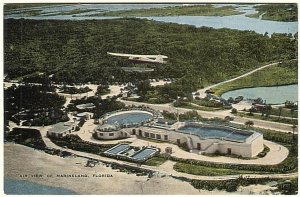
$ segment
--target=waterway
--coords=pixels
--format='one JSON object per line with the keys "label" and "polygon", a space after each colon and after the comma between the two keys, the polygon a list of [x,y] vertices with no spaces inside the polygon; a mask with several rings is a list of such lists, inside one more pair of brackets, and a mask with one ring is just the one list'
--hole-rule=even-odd
{"label": "waterway", "polygon": [[[298,22],[286,22],[263,20],[259,18],[249,18],[244,15],[257,13],[252,5],[244,5],[230,4],[236,7],[236,9],[244,13],[244,14],[229,16],[177,16],[155,17],[139,17],[162,22],[167,22],[192,25],[198,27],[206,26],[218,29],[223,28],[227,28],[241,30],[254,31],[263,35],[266,31],[270,35],[274,33],[290,33],[295,34],[298,30]],[[42,20],[54,19],[57,20],[90,20],[94,19],[99,20],[120,18],[118,17],[103,17],[91,16],[91,15],[102,12],[122,10],[158,8],[173,6],[183,6],[186,4],[77,4],[73,5],[60,5],[47,7],[20,9],[16,11],[6,11],[4,15],[4,19],[13,18],[18,19],[20,18]],[[85,12],[73,15],[61,15],[60,13],[77,9],[83,10],[89,10],[89,12]],[[30,10],[40,10],[41,15],[33,16],[27,16],[21,12]],[[224,6],[226,4],[212,4],[216,7]],[[57,14],[59,15],[48,16],[52,14]]]}
{"label": "waterway", "polygon": [[298,101],[298,84],[295,84],[291,85],[280,86],[264,87],[246,88],[225,92],[221,97],[225,99],[231,98],[229,97],[235,98],[239,96],[243,96],[245,100],[246,99],[251,99],[262,98],[268,104],[281,104],[285,102],[286,101],[291,101],[295,102]]}

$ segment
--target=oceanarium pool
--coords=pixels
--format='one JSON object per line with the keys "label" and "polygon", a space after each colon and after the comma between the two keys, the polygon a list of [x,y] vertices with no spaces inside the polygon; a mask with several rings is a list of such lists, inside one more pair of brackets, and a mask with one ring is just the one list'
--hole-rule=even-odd
{"label": "oceanarium pool", "polygon": [[179,131],[183,133],[192,134],[196,135],[204,139],[222,139],[232,141],[244,142],[247,138],[253,134],[252,132],[245,132],[227,129],[225,128],[211,128],[196,126],[189,125],[180,128]]}
{"label": "oceanarium pool", "polygon": [[118,114],[114,114],[107,118],[106,120],[108,124],[116,124],[116,123],[121,125],[136,124],[140,124],[149,120],[153,118],[153,114],[149,113],[151,112],[141,111],[134,111],[130,112],[122,112]]}

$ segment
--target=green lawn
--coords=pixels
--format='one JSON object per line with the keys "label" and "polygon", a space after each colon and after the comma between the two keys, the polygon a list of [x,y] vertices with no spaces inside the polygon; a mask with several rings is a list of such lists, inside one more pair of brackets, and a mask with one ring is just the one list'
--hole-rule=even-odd
{"label": "green lawn", "polygon": [[178,162],[174,165],[174,169],[177,171],[181,172],[195,175],[210,176],[214,176],[231,175],[246,174],[250,174],[259,173],[254,171],[238,170],[221,168],[209,167],[197,165],[190,164]]}
{"label": "green lawn", "polygon": [[167,159],[162,157],[154,157],[150,159],[145,162],[146,165],[153,166],[158,166],[162,164],[166,161],[167,161]]}
{"label": "green lawn", "polygon": [[256,87],[267,86],[272,86],[281,85],[294,84],[298,82],[297,61],[288,61],[278,65],[265,68],[245,77],[238,79],[237,80],[220,85],[214,88],[213,89],[216,95],[220,96],[224,93],[233,90],[244,88]]}
{"label": "green lawn", "polygon": [[277,122],[288,124],[295,124],[293,123],[297,124],[298,122],[297,120],[287,119],[283,117],[280,118],[280,119],[277,117],[273,117],[267,116],[269,117],[263,116],[260,115],[262,114],[253,113],[251,116],[250,113],[238,112],[237,115],[243,117],[247,117],[257,119],[264,120],[268,121]]}
{"label": "green lawn", "polygon": [[[297,112],[292,113],[292,111],[291,110],[286,108],[282,108],[281,115],[283,117],[292,117],[297,118],[298,116]],[[280,112],[280,109],[278,108],[272,108],[270,112],[271,115],[274,115],[279,116]]]}

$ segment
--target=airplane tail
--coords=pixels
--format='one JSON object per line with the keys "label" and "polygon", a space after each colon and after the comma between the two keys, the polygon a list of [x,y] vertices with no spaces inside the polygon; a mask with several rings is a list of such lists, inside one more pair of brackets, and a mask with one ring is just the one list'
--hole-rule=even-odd
{"label": "airplane tail", "polygon": [[155,59],[157,61],[162,63],[166,63],[168,62],[163,59],[167,57],[166,56],[158,55],[157,56]]}

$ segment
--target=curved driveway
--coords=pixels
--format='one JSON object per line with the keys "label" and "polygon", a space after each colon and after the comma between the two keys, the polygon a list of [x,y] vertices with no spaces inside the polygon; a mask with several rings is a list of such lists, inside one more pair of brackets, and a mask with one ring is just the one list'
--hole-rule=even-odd
{"label": "curved driveway", "polygon": [[[78,156],[95,159],[104,162],[111,163],[115,163],[128,166],[135,167],[136,167],[154,172],[171,176],[176,177],[182,177],[190,179],[205,180],[225,180],[236,179],[241,175],[236,175],[216,176],[203,176],[195,175],[179,172],[178,172],[172,168],[176,162],[171,161],[167,161],[163,164],[159,166],[149,166],[145,165],[137,166],[137,164],[132,163],[101,156],[93,154],[77,151],[65,148],[60,147],[54,144],[46,135],[47,131],[47,127],[42,127],[44,128],[40,128],[40,131],[43,139],[46,144],[46,146],[62,150],[67,151]],[[296,177],[299,175],[296,173],[291,173],[287,174],[243,174],[243,176],[246,176],[250,178],[262,178],[266,177],[275,178],[287,178]]]}
{"label": "curved driveway", "polygon": [[121,140],[105,141],[97,140],[93,138],[91,133],[96,126],[93,124],[93,120],[89,119],[83,126],[76,134],[82,139],[93,143],[102,144],[107,143],[109,144],[123,142],[131,142],[131,146],[141,147],[146,146],[152,146],[160,148],[163,153],[166,147],[172,147],[172,152],[173,150],[172,156],[179,158],[188,159],[218,163],[239,164],[244,164],[267,165],[274,165],[278,164],[284,160],[288,156],[289,152],[287,148],[283,146],[276,143],[270,141],[264,140],[264,144],[270,148],[270,150],[265,157],[260,158],[256,159],[246,159],[248,160],[235,158],[221,156],[215,157],[211,157],[194,153],[187,152],[181,149],[176,145],[170,143],[160,142],[156,142],[139,139],[133,136],[133,137]]}
{"label": "curved driveway", "polygon": [[[172,161],[167,161],[163,164],[159,166],[149,166],[145,165],[137,166],[137,164],[105,157],[98,155],[77,151],[71,149],[60,147],[54,144],[46,135],[48,130],[50,126],[45,127],[31,127],[40,131],[42,138],[45,143],[47,147],[61,150],[66,151],[78,156],[89,158],[109,163],[114,163],[127,166],[136,167],[158,173],[170,176],[177,177],[182,177],[190,179],[205,180],[224,180],[237,179],[241,174],[236,175],[214,176],[201,176],[178,172],[172,168],[176,162]],[[254,160],[244,160],[233,158],[222,157],[218,157],[222,162],[227,163],[245,163],[243,164],[251,163],[251,161],[261,161],[265,158],[265,162],[264,160],[265,165],[270,165],[278,162],[278,159],[274,156],[272,152],[274,152],[278,158],[281,153],[286,154],[285,151],[286,151],[284,147],[277,150],[275,149],[280,146],[276,144],[271,142],[267,142],[267,145],[270,147],[271,151],[269,152],[270,156]],[[287,178],[296,177],[299,175],[296,173],[290,173],[286,174],[242,174],[242,176],[246,176],[250,178],[262,178],[266,177],[275,178]],[[180,154],[179,150],[183,151],[183,154],[188,156],[192,154],[196,156],[198,155],[192,153],[188,153],[178,148],[174,147],[175,153],[175,157],[177,150]],[[78,132],[79,136],[82,136],[82,133],[88,133],[84,128]],[[156,144],[168,144],[166,143],[157,143],[145,141],[147,143],[155,145]],[[93,122],[85,122],[91,128]],[[135,144],[134,139],[131,145]],[[140,143],[142,140],[136,141]],[[85,137],[90,136],[86,134]],[[97,142],[102,143],[101,140]],[[128,142],[128,139],[124,140]],[[23,128],[28,128],[27,126]],[[273,145],[275,148],[274,150]],[[183,155],[176,155],[181,156]],[[170,146],[170,144],[167,145]]]}

